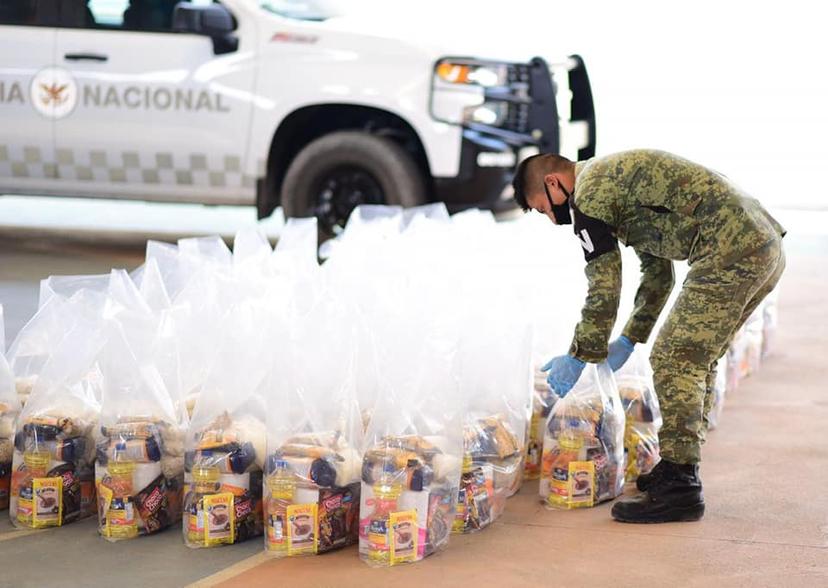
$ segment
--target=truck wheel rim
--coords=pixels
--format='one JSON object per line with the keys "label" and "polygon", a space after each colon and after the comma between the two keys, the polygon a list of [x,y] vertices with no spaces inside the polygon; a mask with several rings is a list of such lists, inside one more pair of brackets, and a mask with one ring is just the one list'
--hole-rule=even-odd
{"label": "truck wheel rim", "polygon": [[321,229],[334,234],[339,232],[344,226],[350,214],[356,206],[363,204],[385,204],[385,199],[382,189],[377,181],[370,173],[363,169],[351,166],[342,166],[329,171],[319,182],[315,195],[314,215],[318,220]]}

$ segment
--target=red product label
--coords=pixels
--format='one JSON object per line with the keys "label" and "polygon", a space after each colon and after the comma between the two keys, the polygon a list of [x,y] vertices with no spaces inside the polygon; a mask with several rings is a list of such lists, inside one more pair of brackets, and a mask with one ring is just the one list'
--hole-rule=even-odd
{"label": "red product label", "polygon": [[171,515],[169,502],[166,490],[166,481],[163,475],[159,475],[156,479],[143,490],[136,495],[135,502],[141,517],[146,527],[145,533],[151,533],[165,528],[171,524]]}
{"label": "red product label", "polygon": [[236,520],[242,519],[250,515],[253,509],[252,504],[252,500],[248,498],[249,499],[243,500],[235,500],[235,512]]}

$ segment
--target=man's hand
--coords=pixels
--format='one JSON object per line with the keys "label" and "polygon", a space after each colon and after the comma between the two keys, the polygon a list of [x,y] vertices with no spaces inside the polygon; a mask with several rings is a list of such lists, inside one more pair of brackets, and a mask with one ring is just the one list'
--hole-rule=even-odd
{"label": "man's hand", "polygon": [[546,373],[548,370],[547,382],[551,388],[559,397],[563,398],[568,393],[578,380],[586,364],[582,361],[570,355],[566,355],[556,357],[551,360],[540,369]]}
{"label": "man's hand", "polygon": [[607,360],[612,370],[617,371],[627,362],[634,349],[635,343],[623,335],[609,344]]}

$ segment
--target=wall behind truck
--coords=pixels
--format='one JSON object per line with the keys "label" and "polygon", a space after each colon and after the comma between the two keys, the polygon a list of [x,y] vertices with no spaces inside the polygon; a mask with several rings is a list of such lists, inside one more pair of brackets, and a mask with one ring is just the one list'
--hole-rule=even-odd
{"label": "wall behind truck", "polygon": [[[824,186],[825,138],[828,134],[828,77],[822,75],[828,44],[816,3],[806,1],[730,3],[713,0],[668,3],[651,0],[628,0],[621,2],[558,2],[534,0],[419,0],[406,5],[369,0],[340,0],[337,4],[389,22],[404,22],[414,34],[462,36],[467,39],[470,53],[478,48],[490,54],[521,48],[549,55],[581,53],[589,69],[596,103],[599,154],[637,147],[653,147],[673,151],[720,170],[768,205],[788,207],[828,207],[828,194]],[[394,17],[383,16],[383,10],[393,10]]]}

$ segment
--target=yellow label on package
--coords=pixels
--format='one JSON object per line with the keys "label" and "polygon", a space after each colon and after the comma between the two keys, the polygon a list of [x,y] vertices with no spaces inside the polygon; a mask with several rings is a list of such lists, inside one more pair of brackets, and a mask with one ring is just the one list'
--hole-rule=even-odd
{"label": "yellow label on package", "polygon": [[51,477],[49,478],[36,478],[32,480],[33,501],[32,518],[32,527],[61,526],[63,507],[62,500],[63,496],[62,489],[63,477]]}
{"label": "yellow label on package", "polygon": [[138,536],[138,530],[134,506],[128,498],[115,499],[113,490],[100,482],[97,486],[98,490],[99,520],[102,525],[102,534],[106,537],[123,539]]}
{"label": "yellow label on package", "polygon": [[110,534],[108,522],[108,514],[111,506],[114,493],[111,489],[98,481],[97,485],[97,496],[98,506],[99,522],[103,527],[105,536],[109,536]]}
{"label": "yellow label on package", "polygon": [[318,503],[289,505],[286,512],[287,518],[287,533],[288,555],[315,554],[318,548]]}
{"label": "yellow label on package", "polygon": [[595,477],[594,462],[590,461],[578,461],[569,463],[569,475],[568,502],[570,508],[591,507],[594,505],[595,484]]}
{"label": "yellow label on package", "polygon": [[418,552],[419,536],[418,518],[416,509],[415,510],[390,513],[389,518],[390,552],[390,565],[416,561]]}
{"label": "yellow label on package", "polygon": [[234,497],[233,493],[225,492],[202,497],[204,524],[204,545],[209,546],[223,544],[233,544],[235,540],[235,518]]}

